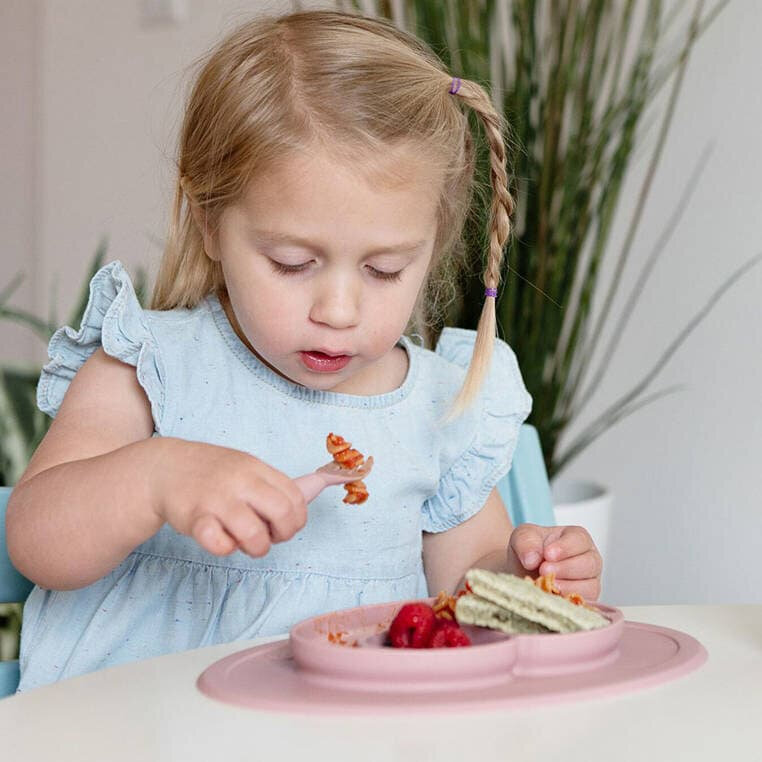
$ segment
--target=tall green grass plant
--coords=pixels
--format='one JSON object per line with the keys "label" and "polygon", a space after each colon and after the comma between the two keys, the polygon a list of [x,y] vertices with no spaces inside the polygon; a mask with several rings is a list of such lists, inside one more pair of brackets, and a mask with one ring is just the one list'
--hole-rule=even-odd
{"label": "tall green grass plant", "polygon": [[[549,475],[553,477],[610,427],[653,400],[675,391],[674,387],[651,392],[651,385],[663,367],[724,293],[761,257],[753,257],[723,282],[702,309],[670,341],[643,377],[569,441],[562,436],[588,405],[607,372],[635,306],[698,181],[698,171],[689,179],[663,234],[647,257],[637,243],[637,234],[671,126],[691,51],[727,3],[722,0],[707,9],[703,3],[618,0],[399,0],[395,2],[338,2],[339,8],[386,17],[426,41],[456,76],[472,79],[487,88],[509,131],[516,213],[497,305],[499,333],[514,348],[535,405],[529,422],[538,429]],[[465,228],[466,266],[459,279],[458,298],[431,335],[435,338],[444,323],[476,328],[483,298],[482,267],[489,202],[485,194]],[[645,150],[646,169],[634,206],[622,206],[622,190],[635,162]],[[622,276],[634,253],[643,264],[630,293],[622,293]],[[487,154],[483,141],[479,149],[478,177],[481,188],[489,188]],[[614,246],[611,236],[614,222],[627,214],[623,244]]]}

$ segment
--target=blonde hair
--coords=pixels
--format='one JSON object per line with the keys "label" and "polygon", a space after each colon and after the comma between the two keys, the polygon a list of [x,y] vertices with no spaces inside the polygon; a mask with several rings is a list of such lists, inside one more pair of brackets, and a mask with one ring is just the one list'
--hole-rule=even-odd
{"label": "blonde hair", "polygon": [[[315,140],[325,147],[351,147],[371,161],[392,144],[413,144],[444,180],[438,208],[438,223],[432,263],[412,320],[425,323],[447,295],[446,276],[459,250],[461,234],[471,205],[474,181],[474,145],[464,105],[480,118],[489,147],[492,200],[484,283],[489,289],[498,287],[504,247],[509,235],[513,203],[507,187],[503,123],[482,86],[464,79],[457,89],[441,61],[420,40],[382,20],[331,11],[308,11],[275,18],[256,18],[233,31],[205,59],[189,98],[179,140],[177,182],[167,242],[153,293],[152,308],[160,310],[194,306],[209,293],[225,291],[220,264],[205,255],[203,233],[192,217],[194,207],[208,233],[214,231],[225,208],[239,200],[253,174]],[[489,367],[496,331],[495,298],[486,298],[478,325],[476,343],[466,377],[451,412],[454,416],[466,408],[477,392]]]}

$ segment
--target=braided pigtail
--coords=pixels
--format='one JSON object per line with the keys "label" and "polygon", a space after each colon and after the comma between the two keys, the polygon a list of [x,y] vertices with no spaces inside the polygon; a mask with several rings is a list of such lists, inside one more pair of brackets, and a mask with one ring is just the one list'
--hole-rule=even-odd
{"label": "braided pigtail", "polygon": [[464,382],[448,414],[448,419],[455,418],[463,412],[475,397],[489,369],[493,350],[497,324],[496,315],[496,298],[505,246],[511,231],[510,219],[515,205],[508,189],[503,121],[484,89],[476,83],[466,80],[453,79],[450,85],[449,93],[458,98],[476,113],[482,124],[489,148],[490,180],[492,199],[489,226],[489,247],[483,279],[485,287],[485,300],[478,324],[474,349]]}

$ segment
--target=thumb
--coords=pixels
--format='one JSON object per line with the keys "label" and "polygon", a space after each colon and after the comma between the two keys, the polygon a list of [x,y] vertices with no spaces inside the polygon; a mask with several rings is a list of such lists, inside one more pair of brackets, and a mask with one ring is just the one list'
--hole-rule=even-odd
{"label": "thumb", "polygon": [[524,569],[531,571],[537,569],[543,560],[544,537],[546,528],[531,524],[522,524],[513,531],[510,538],[509,547],[514,553]]}

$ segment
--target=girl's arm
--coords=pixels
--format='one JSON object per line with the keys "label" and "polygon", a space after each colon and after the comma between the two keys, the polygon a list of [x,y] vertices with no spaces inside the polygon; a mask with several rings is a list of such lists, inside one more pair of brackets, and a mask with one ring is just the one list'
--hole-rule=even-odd
{"label": "girl's arm", "polygon": [[150,476],[163,440],[152,439],[153,425],[149,402],[138,382],[134,368],[112,358],[99,348],[77,373],[68,388],[58,414],[11,495],[6,517],[8,554],[16,567],[33,582],[48,589],[72,589],[89,584],[117,566],[129,552],[156,532],[163,523],[151,507]]}
{"label": "girl's arm", "polygon": [[453,528],[440,533],[423,533],[423,561],[430,594],[434,595],[443,590],[454,592],[463,585],[465,572],[474,567],[523,576],[555,573],[557,586],[563,593],[576,592],[589,600],[596,600],[600,593],[601,558],[588,533],[580,527],[544,527],[528,524],[513,528],[506,509],[497,490],[493,489],[483,508],[468,520]]}
{"label": "girl's arm", "polygon": [[273,542],[287,541],[303,527],[308,517],[304,497],[292,479],[248,453],[221,446],[169,437],[154,437],[149,400],[138,383],[134,368],[97,351],[80,369],[70,384],[55,420],[10,498],[6,520],[8,555],[21,572],[44,589],[73,589],[93,583],[116,567],[132,550],[156,533],[166,521],[178,532],[194,538],[204,550],[216,555],[227,555],[239,549],[254,557],[265,556]]}
{"label": "girl's arm", "polygon": [[498,571],[508,571],[518,573],[517,569],[506,569],[508,558],[507,550],[513,527],[498,491],[494,489],[482,509],[463,523],[444,532],[423,534],[423,552],[424,568],[430,593],[434,595],[443,590],[454,592],[462,585],[465,572],[470,568],[477,567]]}

